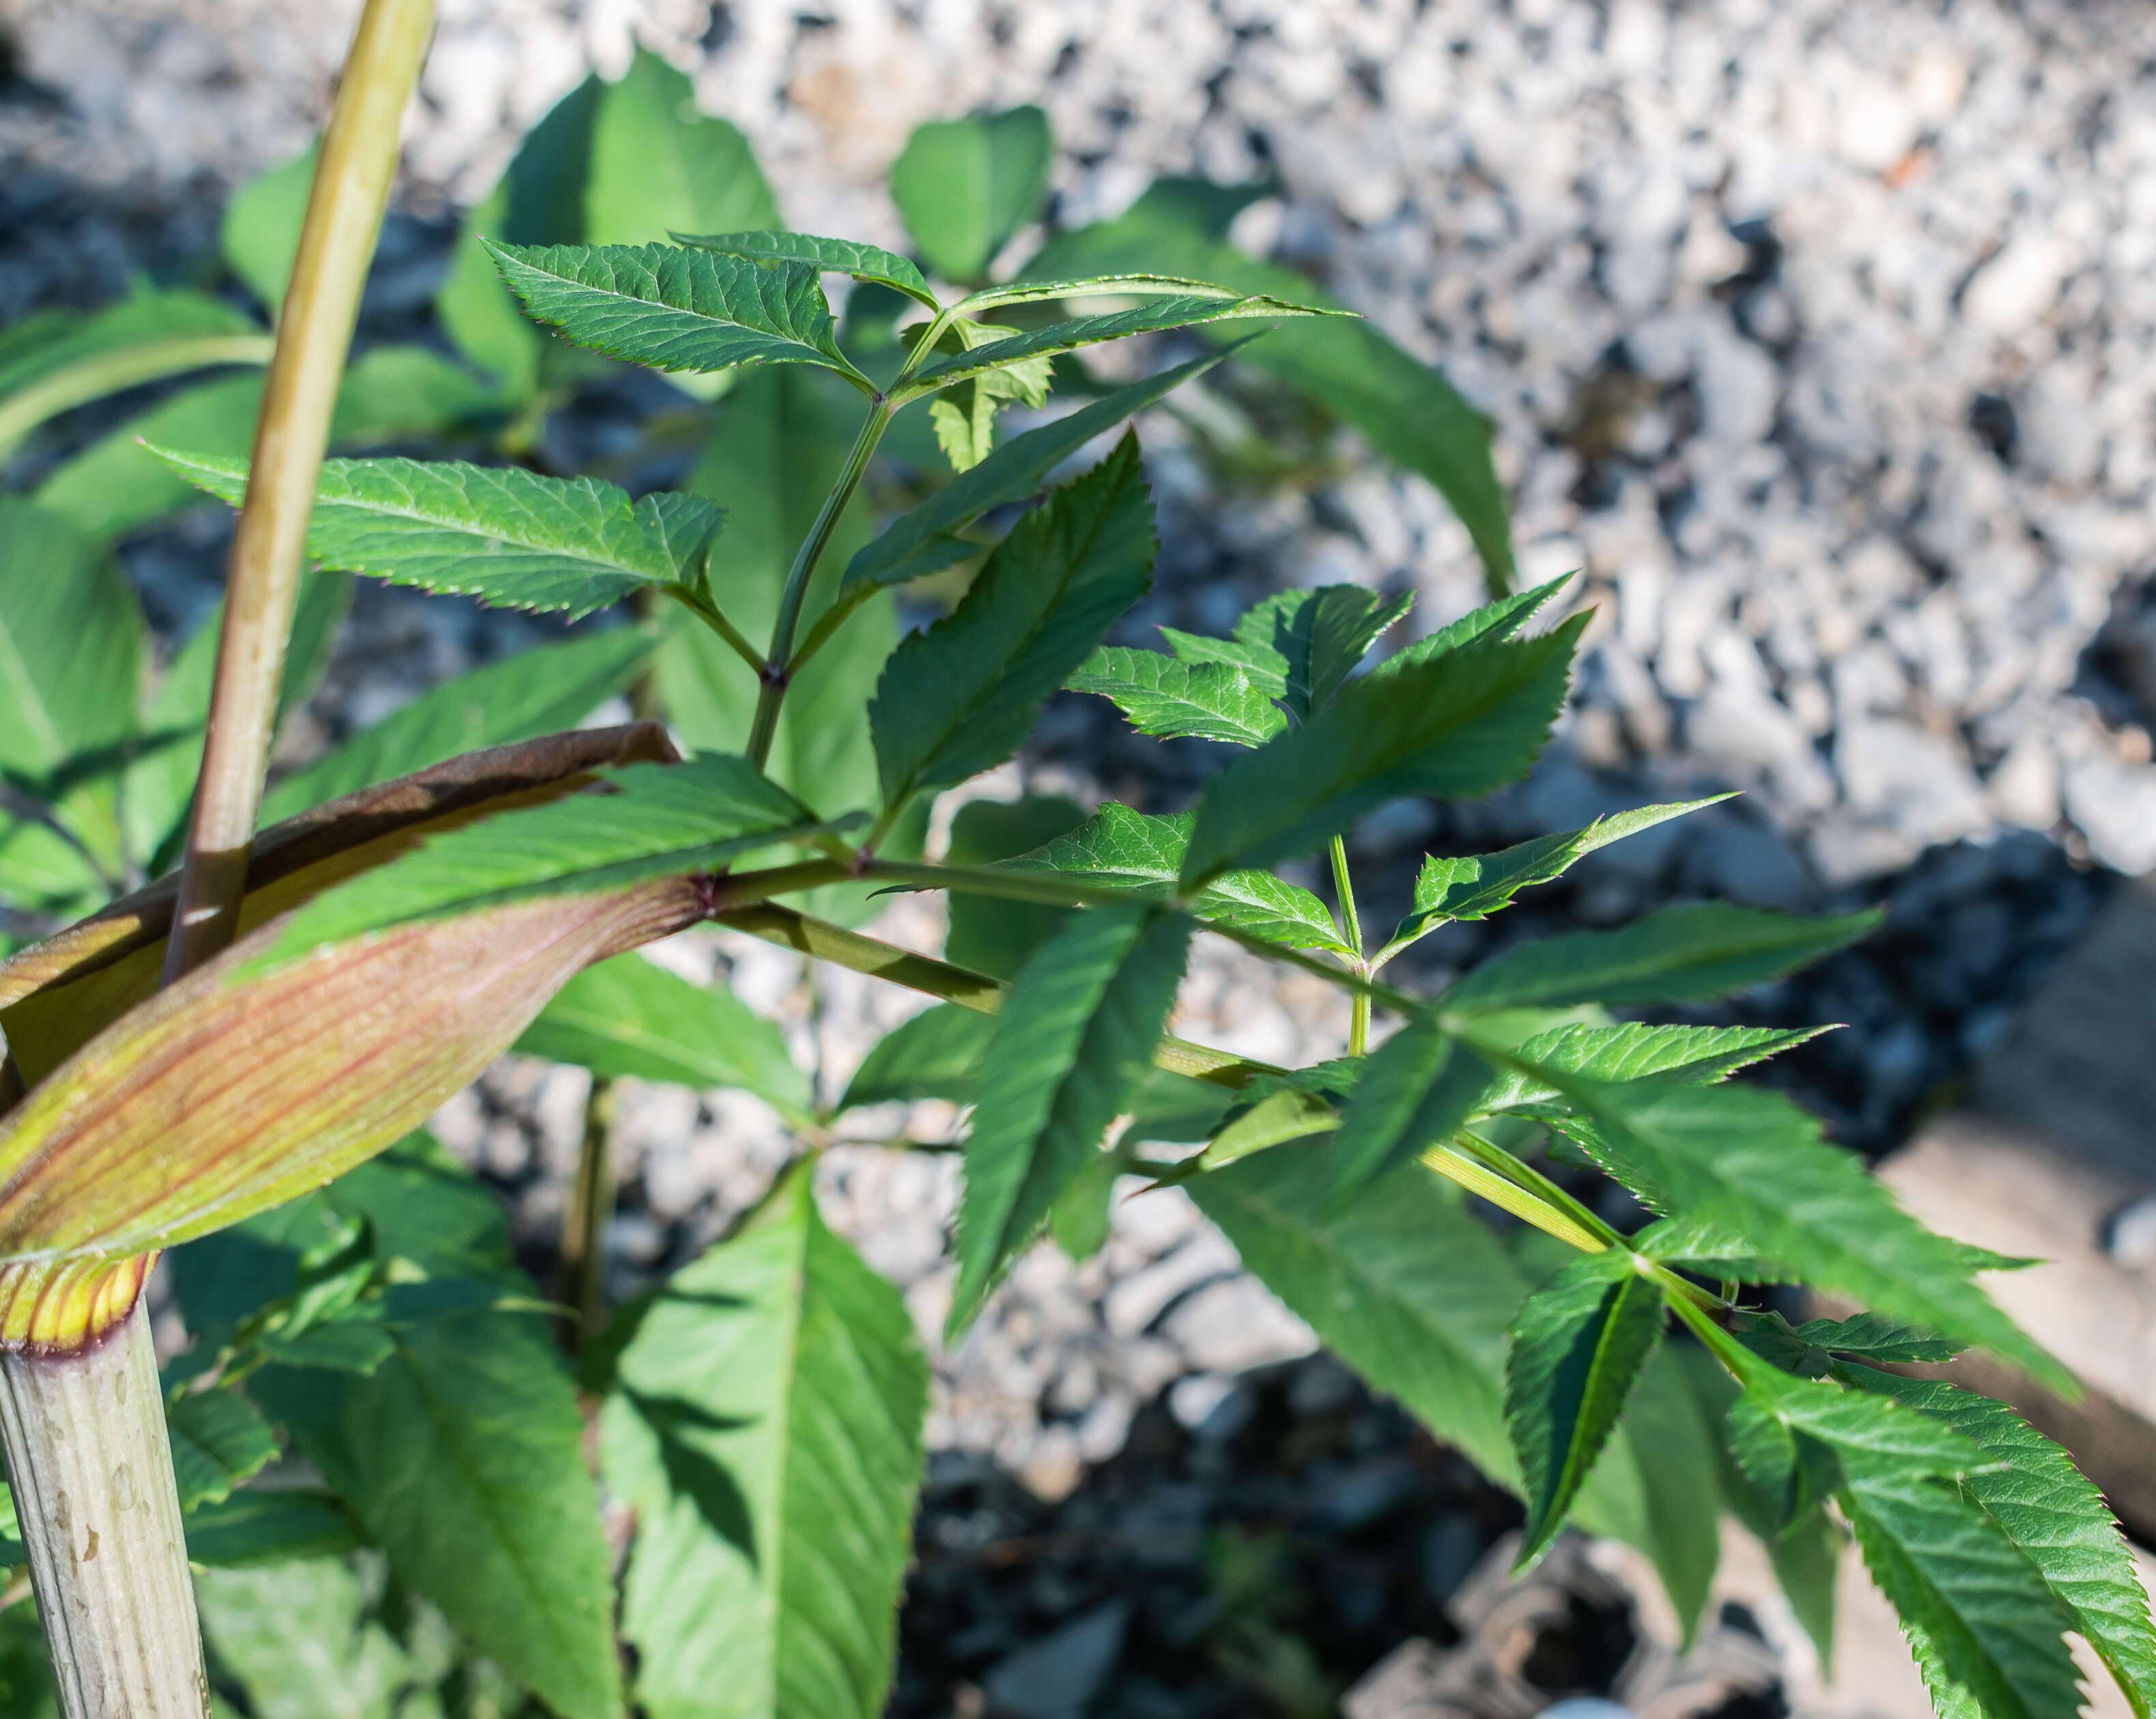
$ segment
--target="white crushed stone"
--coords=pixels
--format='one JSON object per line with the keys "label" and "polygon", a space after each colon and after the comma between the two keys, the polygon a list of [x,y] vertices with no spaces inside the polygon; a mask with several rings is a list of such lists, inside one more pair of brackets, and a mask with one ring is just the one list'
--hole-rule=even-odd
{"label": "white crushed stone", "polygon": [[[2156,10],[2055,0],[1853,8],[1830,0],[1217,0],[1164,7],[1137,0],[446,0],[408,159],[418,204],[483,192],[521,131],[591,66],[618,71],[639,38],[692,74],[700,101],[749,131],[795,225],[892,243],[901,237],[880,176],[921,118],[1036,100],[1055,121],[1057,218],[1067,226],[1119,211],[1158,171],[1281,178],[1281,194],[1245,212],[1237,239],[1317,269],[1337,293],[1451,376],[1495,420],[1525,571],[1585,571],[1575,601],[1597,605],[1568,735],[1576,757],[1661,779],[1749,786],[1772,828],[1722,834],[1700,873],[1788,895],[1898,870],[1928,844],[2014,827],[2052,829],[2121,870],[2156,866],[2156,777],[2148,732],[2073,692],[2082,653],[2156,560],[2156,115],[2135,80],[2156,55]],[[0,107],[0,148],[15,162],[115,187],[239,178],[303,143],[340,54],[353,0],[14,0],[8,13],[23,74],[68,96],[66,110]],[[1037,1253],[939,1375],[935,1440],[993,1453],[1051,1492],[1119,1444],[1133,1405],[1178,1377],[1206,1377],[1235,1342],[1288,1343],[1180,1195],[1118,1202],[1111,1242],[1084,1267]],[[1413,583],[1428,627],[1472,603],[1478,580],[1464,533],[1422,481],[1367,470],[1327,493],[1237,507],[1214,535],[1255,578]],[[622,1151],[655,1217],[715,1234],[755,1195],[785,1151],[775,1119],[752,1101],[648,1092],[624,1104]],[[926,1336],[939,1328],[950,1285],[941,1249],[957,1194],[951,1157],[848,1146],[827,1154],[821,1183],[833,1218],[903,1290]],[[1338,998],[1209,948],[1184,993],[1182,1031],[1279,1061],[1331,1054],[1345,1029]],[[814,1026],[790,956],[726,942],[736,988],[784,1019],[829,1090],[909,1000],[848,974],[831,977]],[[506,1064],[489,1082],[530,1124],[462,1099],[441,1120],[461,1151],[506,1173],[572,1152],[582,1076]],[[1169,442],[1153,458],[1163,493],[1202,503],[1204,474]],[[2010,463],[1971,428],[1979,395],[2011,408]],[[2128,627],[2137,663],[2156,663],[2155,629]],[[918,906],[897,937],[935,947]]]}

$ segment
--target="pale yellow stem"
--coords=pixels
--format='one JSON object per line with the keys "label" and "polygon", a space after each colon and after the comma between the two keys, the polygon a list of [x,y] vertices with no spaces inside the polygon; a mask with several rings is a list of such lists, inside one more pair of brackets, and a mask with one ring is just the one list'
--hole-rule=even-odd
{"label": "pale yellow stem", "polygon": [[311,506],[361,295],[397,166],[400,127],[434,25],[434,0],[367,0],[321,152],[264,388],[244,504],[234,541],[205,752],[190,822],[180,898],[165,970],[167,983],[231,942],[260,800]]}

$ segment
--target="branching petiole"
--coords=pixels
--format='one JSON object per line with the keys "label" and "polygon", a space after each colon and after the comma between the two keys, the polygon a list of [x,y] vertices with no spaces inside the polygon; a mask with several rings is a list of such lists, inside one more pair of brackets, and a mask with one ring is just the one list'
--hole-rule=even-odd
{"label": "branching petiole", "polygon": [[879,393],[874,399],[842,470],[796,555],[781,597],[769,650],[762,659],[760,689],[747,752],[750,762],[761,770],[767,761],[787,685],[794,635],[811,578],[841,515],[850,500],[895,409],[889,397]]}

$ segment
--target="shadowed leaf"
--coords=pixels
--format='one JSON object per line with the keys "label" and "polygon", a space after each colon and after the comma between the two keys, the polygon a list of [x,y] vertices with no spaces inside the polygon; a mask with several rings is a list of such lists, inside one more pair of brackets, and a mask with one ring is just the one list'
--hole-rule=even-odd
{"label": "shadowed leaf", "polygon": [[1527,1300],[1512,1325],[1506,1415],[1527,1487],[1529,1515],[1515,1568],[1532,1563],[1554,1539],[1577,1493],[1614,1428],[1641,1370],[1661,1336],[1666,1316],[1661,1288],[1639,1270],[1625,1249],[1616,1249],[1576,1260]]}
{"label": "shadowed leaf", "polygon": [[676,1274],[649,1303],[619,1360],[618,1388],[600,1417],[602,1455],[610,1489],[639,1511],[639,1530],[623,1589],[623,1629],[639,1650],[637,1697],[653,1719],[702,1719],[716,1711],[783,1719],[872,1719],[882,1711],[891,1675],[896,1610],[921,1466],[928,1372],[903,1301],[819,1216],[805,1163],[789,1174],[742,1231]]}
{"label": "shadowed leaf", "polygon": [[793,1127],[812,1126],[815,1119],[808,1080],[793,1062],[782,1032],[721,986],[701,987],[632,954],[603,962],[570,979],[512,1048],[524,1054],[580,1065],[603,1076],[662,1081],[705,1089],[731,1086],[763,1098]]}

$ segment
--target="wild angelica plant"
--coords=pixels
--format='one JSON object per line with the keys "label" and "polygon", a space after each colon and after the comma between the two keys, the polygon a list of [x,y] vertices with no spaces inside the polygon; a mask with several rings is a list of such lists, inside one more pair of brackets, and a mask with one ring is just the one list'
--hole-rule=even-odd
{"label": "wild angelica plant", "polygon": [[[1345,837],[1401,796],[1477,797],[1522,776],[1547,742],[1585,616],[1536,630],[1558,586],[1509,594],[1372,664],[1406,608],[1353,587],[1278,593],[1218,639],[1164,629],[1165,651],[1102,643],[1150,585],[1154,521],[1133,432],[987,543],[983,531],[1129,418],[1222,362],[1251,364],[1327,323],[1290,293],[1147,272],[1131,228],[1046,248],[1114,256],[1090,278],[983,279],[1022,216],[1039,128],[1009,117],[923,129],[895,175],[921,254],[956,295],[892,252],[747,224],[665,244],[477,243],[531,316],[575,347],[691,378],[732,378],[744,424],[828,423],[784,387],[819,372],[861,396],[851,441],[803,443],[829,474],[771,589],[747,573],[800,474],[713,499],[490,466],[401,459],[331,461],[315,488],[306,549],[321,567],[573,618],[644,594],[672,602],[655,688],[696,757],[647,726],[471,752],[384,784],[440,716],[336,752],[269,804],[298,814],[252,844],[236,946],[159,994],[177,890],[168,879],[0,964],[0,1017],[19,1098],[0,1125],[0,1330],[16,1373],[131,1311],[151,1254],[168,1246],[194,1343],[163,1379],[173,1467],[163,1535],[182,1512],[219,1672],[259,1715],[302,1711],[325,1650],[391,1691],[422,1686],[415,1647],[382,1634],[337,1553],[379,1547],[399,1593],[469,1641],[434,1696],[473,1715],[530,1697],[566,1716],[879,1712],[920,1462],[927,1374],[904,1305],[819,1219],[811,1172],[838,1112],[926,1095],[970,1105],[949,1337],[960,1337],[1027,1247],[1097,1245],[1119,1176],[1181,1185],[1334,1352],[1524,1501],[1526,1562],[1572,1520],[1645,1551],[1689,1629],[1705,1603],[1725,1508],[1766,1542],[1801,1619],[1826,1648],[1836,1545],[1845,1529],[1898,1609],[1942,1714],[2062,1719],[2080,1700],[2065,1634],[2086,1637],[2141,1714],[2156,1687],[2156,1639],[2115,1524],[2066,1457],[1995,1402],[1884,1370],[1979,1345],[2063,1388],[2071,1384],[1974,1280],[2015,1264],[1928,1234],[1784,1098],[1727,1077],[1806,1034],[1618,1023],[1605,1011],[1700,999],[1787,972],[1868,927],[1705,904],[1512,947],[1432,997],[1388,984],[1386,965],[1443,923],[1486,917],[1596,849],[1694,806],[1655,807],[1476,858],[1431,857],[1398,927],[1363,926]],[[618,1587],[573,1397],[488,1200],[412,1128],[510,1044],[598,1072],[757,1091],[795,1131],[801,1152],[743,1228],[590,1334],[580,1357],[607,1494],[631,1513]],[[1235,748],[1189,813],[1161,817],[1113,803],[1024,852],[978,864],[910,858],[926,800],[1013,757],[1061,688],[1110,698],[1140,731]],[[708,920],[938,998],[881,1043],[829,1110],[767,1022],[624,951]],[[1202,931],[1324,978],[1352,999],[1348,1054],[1300,1070],[1255,1065],[1165,1033],[1193,938]],[[26,1511],[25,1536],[58,1661],[146,1655],[146,1677],[200,1677],[171,1564],[133,1545],[98,1572],[123,1598],[63,1623],[74,1525]],[[1071,352],[1130,334],[1192,330],[1233,342],[1002,440],[999,413],[1049,398]],[[850,503],[879,446],[916,402],[958,476],[872,536]],[[985,972],[889,946],[828,917],[883,887],[943,890]],[[1622,1235],[1535,1162],[1555,1138],[1635,1193],[1653,1221]],[[159,456],[211,494],[255,506],[269,463],[172,448]],[[834,274],[911,306],[850,346],[822,288]],[[1790,1326],[1738,1286],[1810,1285],[1869,1311]],[[941,621],[891,643],[888,593],[938,573],[957,596]],[[326,1490],[249,1491],[282,1436]],[[453,326],[524,362],[465,275]],[[1331,902],[1271,869],[1314,854],[1330,860]],[[583,114],[593,167],[641,134]],[[17,1475],[37,1434],[19,1409],[5,1428]],[[1520,1221],[1503,1236],[1476,1218],[1470,1194]],[[133,1709],[74,1690],[69,1713]],[[830,768],[859,736],[865,774]],[[252,695],[264,733],[278,674]],[[498,684],[528,719],[537,690]]]}

